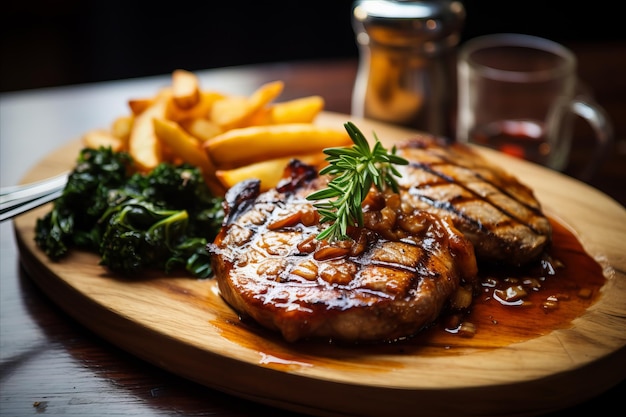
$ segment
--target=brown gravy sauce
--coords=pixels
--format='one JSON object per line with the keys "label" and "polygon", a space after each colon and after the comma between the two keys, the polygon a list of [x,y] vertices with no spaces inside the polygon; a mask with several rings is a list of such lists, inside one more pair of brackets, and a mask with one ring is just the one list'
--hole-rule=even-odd
{"label": "brown gravy sauce", "polygon": [[[552,331],[571,327],[573,320],[583,314],[600,297],[600,290],[606,281],[601,265],[586,253],[582,245],[571,231],[551,218],[553,230],[553,243],[547,253],[558,266],[550,273],[538,263],[525,268],[510,269],[493,269],[479,268],[479,276],[483,284],[481,292],[474,299],[471,309],[465,320],[475,324],[476,332],[472,337],[465,337],[458,334],[451,333],[445,329],[445,319],[407,343],[408,346],[423,345],[434,347],[442,347],[448,350],[459,347],[496,348],[546,335]],[[511,278],[520,282],[530,278],[541,284],[539,288],[529,291],[523,305],[506,305],[494,298],[494,288],[489,284],[491,276],[501,282]]]}
{"label": "brown gravy sauce", "polygon": [[[399,354],[436,356],[473,353],[479,350],[494,349],[540,337],[556,330],[570,328],[574,319],[582,315],[600,297],[600,290],[606,281],[601,265],[586,253],[582,245],[569,229],[554,219],[550,219],[553,229],[553,242],[547,253],[558,267],[551,274],[538,263],[526,268],[493,269],[481,268],[479,274],[482,284],[479,293],[474,299],[472,307],[462,319],[475,325],[475,332],[470,336],[446,329],[451,319],[444,314],[438,322],[409,339],[387,343],[360,345],[343,345],[325,341],[303,341],[292,344],[283,341],[280,335],[269,331],[250,321],[228,319],[210,323],[218,328],[222,336],[240,345],[258,351],[263,365],[272,364],[278,367],[300,364],[305,365],[315,364],[320,355],[327,359],[342,357],[347,353],[361,355],[360,360],[369,355]],[[528,292],[524,305],[505,305],[494,297],[493,277],[501,282],[513,279],[519,282],[530,279],[540,283],[540,287]]]}

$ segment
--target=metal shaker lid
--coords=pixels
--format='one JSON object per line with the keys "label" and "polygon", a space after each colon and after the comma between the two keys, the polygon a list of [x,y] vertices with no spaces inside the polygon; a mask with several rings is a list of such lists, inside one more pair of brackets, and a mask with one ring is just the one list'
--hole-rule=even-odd
{"label": "metal shaker lid", "polygon": [[382,46],[404,48],[421,49],[427,52],[433,52],[453,46],[458,43],[461,29],[465,19],[465,9],[460,1],[433,0],[429,1],[387,0],[358,0],[353,3],[353,13],[352,20],[357,42],[362,45],[377,44]]}

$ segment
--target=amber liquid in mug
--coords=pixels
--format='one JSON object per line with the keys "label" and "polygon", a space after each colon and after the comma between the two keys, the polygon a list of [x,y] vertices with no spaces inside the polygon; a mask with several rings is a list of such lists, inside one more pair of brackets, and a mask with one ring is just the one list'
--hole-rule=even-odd
{"label": "amber liquid in mug", "polygon": [[500,120],[476,127],[472,132],[470,138],[470,142],[493,149],[509,155],[540,164],[545,164],[548,158],[550,151],[550,146],[547,141],[543,122],[532,120]]}

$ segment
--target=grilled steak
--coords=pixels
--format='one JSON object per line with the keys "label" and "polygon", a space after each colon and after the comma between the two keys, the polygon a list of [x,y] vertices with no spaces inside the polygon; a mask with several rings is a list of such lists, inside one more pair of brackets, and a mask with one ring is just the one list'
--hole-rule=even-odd
{"label": "grilled steak", "polygon": [[399,179],[403,203],[450,220],[474,245],[476,256],[482,261],[520,265],[535,259],[551,241],[551,226],[546,216],[542,213],[540,205],[529,188],[501,169],[489,163],[470,148],[459,144],[447,145],[436,138],[423,135],[399,145],[399,154],[411,162],[408,166],[398,167],[403,177]]}
{"label": "grilled steak", "polygon": [[327,225],[320,225],[317,211],[306,197],[313,191],[326,186],[328,178],[318,177],[316,168],[293,163],[285,170],[288,174],[279,186],[264,193],[259,193],[259,182],[254,180],[245,181],[232,188],[226,195],[224,226],[209,250],[221,294],[226,301],[244,317],[250,317],[267,328],[279,331],[288,342],[308,338],[320,338],[351,342],[369,342],[394,340],[415,334],[433,322],[447,306],[450,298],[461,285],[472,285],[477,271],[476,262],[472,244],[447,220],[405,204],[397,194],[370,191],[364,203],[365,227],[350,229],[352,240],[336,242],[321,241],[315,238]]}
{"label": "grilled steak", "polygon": [[385,193],[372,189],[363,204],[365,226],[349,229],[352,240],[337,242],[319,241],[316,237],[327,225],[320,224],[318,213],[306,196],[318,189],[326,187],[329,177],[317,177],[317,168],[294,162],[287,168],[284,181],[276,188],[260,194],[258,180],[245,181],[229,190],[226,197],[224,226],[213,244],[208,247],[222,296],[242,316],[252,318],[267,328],[279,331],[287,341],[309,338],[323,338],[353,342],[387,341],[411,336],[432,323],[451,303],[451,298],[460,287],[471,288],[475,283],[478,261],[519,265],[535,260],[551,241],[551,227],[531,189],[501,169],[489,163],[468,147],[457,144],[449,145],[425,134],[398,145],[398,154],[410,161],[409,165],[397,167],[403,176],[398,180],[401,194]]}

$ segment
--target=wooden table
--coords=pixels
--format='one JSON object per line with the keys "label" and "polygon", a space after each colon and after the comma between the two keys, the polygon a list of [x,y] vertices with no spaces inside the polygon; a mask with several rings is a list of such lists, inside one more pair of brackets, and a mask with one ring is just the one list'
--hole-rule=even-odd
{"label": "wooden table", "polygon": [[[38,289],[20,266],[11,221],[1,224],[0,269],[0,416],[17,416],[38,414],[72,416],[102,416],[106,415],[147,416],[193,415],[198,416],[294,416],[298,414],[264,406],[215,391],[185,380],[138,359],[92,333],[67,315]],[[169,82],[169,75],[157,77],[11,93],[0,95],[1,185],[5,186],[18,182],[26,171],[45,155],[89,129],[107,126],[116,116],[127,113],[125,105],[127,98],[153,95],[158,87]],[[284,80],[286,87],[281,100],[319,93],[326,99],[326,110],[350,113],[350,99],[357,62],[349,61],[282,63],[222,69],[199,72],[204,87],[235,93],[247,94],[262,83],[277,79]],[[626,59],[626,43],[569,45],[579,55],[581,79],[591,88],[596,98],[607,110],[614,123],[616,142],[604,166],[589,183],[622,204],[626,203]],[[626,393],[626,380],[604,394],[572,409],[555,412],[551,416],[569,416],[576,412],[585,414],[596,413],[608,404],[620,406]],[[582,163],[591,143],[589,131],[582,125],[577,135],[578,145],[573,151],[571,173]]]}

